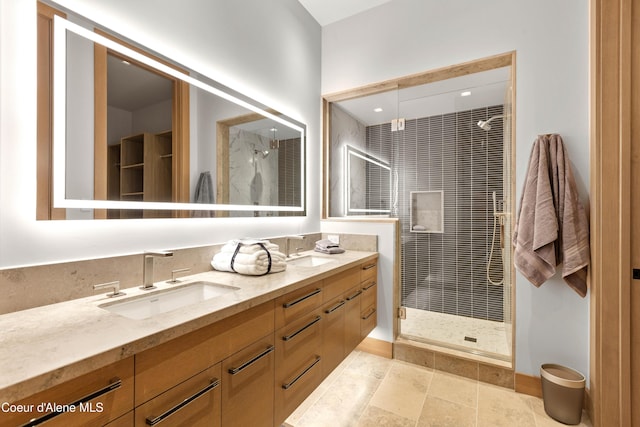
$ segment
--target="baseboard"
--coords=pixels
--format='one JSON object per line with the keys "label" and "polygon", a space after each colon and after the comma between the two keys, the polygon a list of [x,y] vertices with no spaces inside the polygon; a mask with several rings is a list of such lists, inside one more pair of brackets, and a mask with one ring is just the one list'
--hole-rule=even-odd
{"label": "baseboard", "polygon": [[537,397],[542,397],[542,386],[540,377],[519,373],[515,372],[515,391],[519,393],[525,394]]}
{"label": "baseboard", "polygon": [[390,359],[394,358],[393,357],[393,343],[369,337],[367,337],[358,345],[357,350],[363,351],[369,353]]}

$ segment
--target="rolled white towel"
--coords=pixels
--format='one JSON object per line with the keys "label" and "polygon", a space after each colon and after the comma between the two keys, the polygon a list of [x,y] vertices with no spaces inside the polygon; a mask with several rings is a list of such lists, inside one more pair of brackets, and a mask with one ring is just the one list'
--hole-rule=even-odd
{"label": "rolled white towel", "polygon": [[264,250],[261,246],[256,243],[261,243],[265,248],[271,252],[275,251],[279,251],[279,246],[267,240],[253,240],[232,240],[228,242],[221,248],[221,252],[228,252],[235,253],[238,244],[242,244],[238,252],[243,253],[249,254]]}
{"label": "rolled white towel", "polygon": [[[271,268],[269,271],[269,256],[264,249],[251,254],[247,254],[239,252],[235,255],[235,259],[233,258],[234,254],[229,252],[220,252],[215,255],[211,262],[212,267],[218,271],[237,272],[241,274],[254,275],[261,275],[270,272],[277,272],[284,271],[287,265],[285,261],[285,255],[279,252],[270,252],[271,258]],[[232,259],[234,260],[232,269],[231,263]]]}

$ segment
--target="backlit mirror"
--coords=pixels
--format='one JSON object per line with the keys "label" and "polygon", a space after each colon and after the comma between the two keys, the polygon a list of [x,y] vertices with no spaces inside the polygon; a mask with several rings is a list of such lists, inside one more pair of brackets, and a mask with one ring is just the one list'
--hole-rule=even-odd
{"label": "backlit mirror", "polygon": [[390,213],[391,199],[391,168],[389,162],[376,157],[347,144],[344,150],[344,163],[346,167],[345,192],[346,199],[345,203],[347,215],[378,215]]}
{"label": "backlit mirror", "polygon": [[130,218],[186,216],[247,216],[304,215],[305,133],[304,125],[186,68],[93,28],[87,28],[56,16],[54,20],[53,103],[53,207],[72,210],[74,219],[100,217],[96,212],[106,212],[102,218]]}

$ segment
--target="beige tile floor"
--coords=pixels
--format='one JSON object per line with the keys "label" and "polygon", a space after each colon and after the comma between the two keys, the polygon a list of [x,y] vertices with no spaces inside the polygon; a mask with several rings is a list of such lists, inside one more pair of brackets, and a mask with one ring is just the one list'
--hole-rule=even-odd
{"label": "beige tile floor", "polygon": [[[542,400],[506,389],[396,360],[391,360],[355,350],[286,421],[285,426],[298,427],[339,427],[343,426],[402,427],[548,427],[565,425],[555,421],[545,414]],[[580,426],[592,426],[584,412]]]}

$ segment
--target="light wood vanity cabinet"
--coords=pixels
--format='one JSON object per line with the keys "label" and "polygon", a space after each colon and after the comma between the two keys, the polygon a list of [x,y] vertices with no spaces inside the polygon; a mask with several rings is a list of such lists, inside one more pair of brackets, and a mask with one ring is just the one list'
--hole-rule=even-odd
{"label": "light wood vanity cabinet", "polygon": [[367,263],[362,265],[361,284],[362,293],[361,300],[361,339],[364,339],[375,327],[377,323],[377,261],[375,262]]}
{"label": "light wood vanity cabinet", "polygon": [[322,379],[322,333],[323,319],[320,308],[323,298],[323,282],[321,281],[284,295],[276,300],[276,325],[282,325],[275,333],[276,351],[275,380],[275,412],[274,425],[281,425],[289,415],[320,383]]}
{"label": "light wood vanity cabinet", "polygon": [[[69,403],[96,392],[99,396],[86,401],[85,408],[101,406],[101,412],[69,413],[60,415],[48,422],[46,426],[106,425],[110,427],[159,425],[194,426],[279,426],[320,383],[362,340],[376,325],[377,295],[377,262],[376,258],[209,325],[170,340],[123,360],[23,400],[20,404],[47,402]],[[20,425],[35,417],[33,413],[12,413],[7,425]]]}
{"label": "light wood vanity cabinet", "polygon": [[316,283],[286,295],[276,300],[276,329],[276,356],[275,413],[274,425],[281,425],[296,408],[344,359],[366,336],[376,325],[377,293],[377,259],[325,278],[322,282]]}
{"label": "light wood vanity cabinet", "polygon": [[[92,425],[104,425],[122,416],[133,409],[134,379],[134,365],[133,356],[107,366],[36,394],[16,403],[20,405],[33,405],[31,412],[2,412],[0,419],[0,424],[10,426],[19,426],[35,419],[31,425],[38,425],[44,422],[47,417],[46,426],[58,426],[62,427]],[[56,408],[39,406],[45,404],[66,405],[68,412],[55,414]],[[69,409],[73,403],[73,409]]]}
{"label": "light wood vanity cabinet", "polygon": [[156,396],[166,390],[219,362],[267,335],[272,334],[274,329],[273,301],[252,308],[215,323],[162,344],[135,355],[136,379],[135,402],[137,406]]}
{"label": "light wood vanity cabinet", "polygon": [[[148,419],[154,419],[187,399],[199,394],[201,396],[191,400],[176,413],[175,420],[189,420],[183,424],[168,423],[172,425],[216,425],[233,426],[253,415],[264,412],[265,408],[270,409],[269,420],[273,420],[273,356],[253,361],[250,355],[270,347],[273,351],[274,311],[274,302],[270,301],[135,355],[136,369],[136,425],[146,425]],[[237,375],[228,371],[239,368]],[[257,396],[267,396],[261,400]]]}

